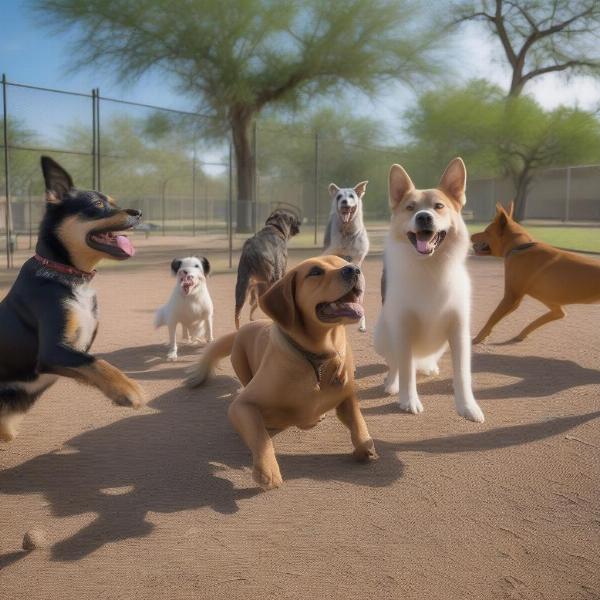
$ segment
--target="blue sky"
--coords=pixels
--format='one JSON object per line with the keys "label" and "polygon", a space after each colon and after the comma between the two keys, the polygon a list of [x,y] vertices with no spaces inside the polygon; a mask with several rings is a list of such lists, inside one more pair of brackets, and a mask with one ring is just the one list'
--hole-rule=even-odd
{"label": "blue sky", "polygon": [[[150,75],[129,85],[118,84],[108,73],[91,69],[75,73],[69,71],[69,34],[52,35],[34,16],[23,1],[0,0],[0,16],[3,24],[0,39],[0,71],[5,73],[10,81],[87,93],[94,87],[99,87],[103,95],[173,108],[194,109],[193,100],[175,94],[158,74]],[[463,28],[460,40],[448,51],[456,53],[457,77],[466,80],[473,77],[485,77],[504,86],[508,83],[508,71],[502,66],[499,48],[474,24]],[[575,105],[595,110],[600,104],[600,83],[589,78],[577,78],[567,83],[554,76],[547,76],[528,88],[528,92],[533,94],[545,107],[552,108],[560,104]],[[400,113],[414,101],[413,93],[401,87],[393,87],[373,100],[362,98],[354,105],[360,113],[371,114],[375,112],[389,123],[393,135],[399,135],[401,130]],[[33,101],[29,112],[38,112],[37,107]],[[41,106],[39,110],[45,111],[49,107]]]}

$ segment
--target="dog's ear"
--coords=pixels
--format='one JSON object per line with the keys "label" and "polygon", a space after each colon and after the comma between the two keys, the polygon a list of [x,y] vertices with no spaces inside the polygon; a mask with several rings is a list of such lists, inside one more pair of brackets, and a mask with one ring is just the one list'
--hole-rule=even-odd
{"label": "dog's ear", "polygon": [[176,275],[181,265],[182,261],[179,259],[173,259],[171,263],[171,271]]}
{"label": "dog's ear", "polygon": [[44,178],[46,191],[46,202],[53,204],[59,204],[63,201],[64,197],[74,186],[72,179],[68,172],[61,167],[56,161],[47,156],[41,156],[41,166]]}
{"label": "dog's ear", "polygon": [[287,273],[284,277],[274,284],[263,294],[259,297],[259,304],[264,313],[268,315],[271,319],[283,328],[288,330],[292,330],[299,319],[299,314],[295,303],[296,281],[297,272],[294,270]]}
{"label": "dog's ear", "polygon": [[509,218],[506,212],[503,210],[502,212],[497,215],[497,221],[500,228],[500,231],[504,231],[505,228],[508,223]]}
{"label": "dog's ear", "polygon": [[415,189],[415,186],[405,170],[399,164],[393,164],[390,169],[389,178],[389,203],[392,210],[395,209],[407,193]]}
{"label": "dog's ear", "polygon": [[201,257],[201,262],[203,269],[204,275],[207,276],[209,275],[211,267],[209,260],[205,257]]}
{"label": "dog's ear", "polygon": [[497,215],[502,214],[500,213],[505,213],[505,210],[503,206],[500,202],[496,202],[496,204],[495,206]]}
{"label": "dog's ear", "polygon": [[361,198],[365,194],[368,181],[363,181],[359,183],[353,188],[358,197]]}
{"label": "dog's ear", "polygon": [[332,183],[330,183],[328,187],[328,190],[331,197],[334,197],[340,189],[336,184]]}
{"label": "dog's ear", "polygon": [[508,216],[512,219],[513,217],[515,208],[515,204],[514,200],[511,200],[510,205],[509,203]]}
{"label": "dog's ear", "polygon": [[466,204],[466,198],[465,194],[467,174],[465,165],[463,161],[460,157],[456,157],[450,162],[440,180],[438,188],[444,192],[448,197],[456,202],[460,209]]}

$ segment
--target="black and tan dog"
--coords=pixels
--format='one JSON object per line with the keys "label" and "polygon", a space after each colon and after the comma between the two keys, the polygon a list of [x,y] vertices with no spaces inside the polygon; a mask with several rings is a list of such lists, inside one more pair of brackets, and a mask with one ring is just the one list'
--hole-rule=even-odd
{"label": "black and tan dog", "polygon": [[235,327],[239,330],[240,320],[240,314],[249,291],[252,305],[251,320],[257,305],[257,298],[274,283],[283,277],[286,271],[288,254],[287,245],[289,239],[300,232],[300,220],[299,216],[286,209],[275,209],[265,222],[265,227],[244,243],[238,266],[238,271],[235,292]]}
{"label": "black and tan dog", "polygon": [[42,156],[42,167],[46,188],[46,211],[41,224],[35,255],[24,264],[13,286],[0,305],[0,441],[10,441],[16,437],[18,423],[44,390],[53,384],[60,375],[73,378],[98,388],[116,404],[138,408],[144,403],[141,387],[110,364],[88,353],[96,334],[98,325],[96,296],[89,284],[94,275],[94,266],[103,258],[125,260],[135,253],[132,244],[125,236],[115,234],[137,225],[141,217],[141,211],[119,208],[111,198],[99,192],[76,189],[69,174],[52,159]]}

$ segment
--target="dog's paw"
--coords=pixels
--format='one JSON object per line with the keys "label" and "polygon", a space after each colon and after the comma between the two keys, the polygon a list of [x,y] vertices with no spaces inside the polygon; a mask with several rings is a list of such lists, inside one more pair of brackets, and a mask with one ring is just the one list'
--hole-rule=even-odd
{"label": "dog's paw", "polygon": [[374,443],[372,439],[369,439],[358,447],[353,451],[353,456],[356,461],[361,462],[366,462],[378,459],[378,455],[375,449]]}
{"label": "dog's paw", "polygon": [[10,443],[11,442],[15,439],[17,435],[15,431],[11,431],[0,427],[0,442],[6,443]]}
{"label": "dog's paw", "polygon": [[476,345],[481,343],[485,340],[487,336],[477,335],[472,341],[472,345]]}
{"label": "dog's paw", "polygon": [[269,462],[254,465],[253,470],[253,480],[265,491],[278,488],[284,483],[279,468],[278,462],[274,460]]}
{"label": "dog's paw", "polygon": [[145,405],[146,404],[146,400],[144,392],[141,386],[136,382],[128,378],[123,378],[125,379],[120,386],[121,388],[113,400],[116,405],[126,407],[137,409]]}
{"label": "dog's paw", "polygon": [[523,341],[527,338],[524,336],[519,335],[512,338],[508,341],[509,344],[518,343]]}
{"label": "dog's paw", "polygon": [[485,419],[483,412],[477,403],[474,400],[473,402],[467,403],[461,406],[457,407],[458,414],[468,420],[479,423],[483,423]]}
{"label": "dog's paw", "polygon": [[397,374],[393,375],[390,373],[387,374],[384,384],[384,392],[388,395],[396,395],[399,391],[399,379]]}
{"label": "dog's paw", "polygon": [[177,351],[170,351],[167,355],[166,360],[169,362],[176,362],[178,358],[178,356]]}
{"label": "dog's paw", "polygon": [[414,414],[421,414],[424,410],[423,405],[417,396],[410,398],[399,398],[399,406],[402,411],[408,412]]}

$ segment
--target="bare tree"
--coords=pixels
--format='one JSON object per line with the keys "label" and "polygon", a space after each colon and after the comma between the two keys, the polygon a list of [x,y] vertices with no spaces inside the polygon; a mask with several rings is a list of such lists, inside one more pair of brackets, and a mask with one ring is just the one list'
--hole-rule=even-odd
{"label": "bare tree", "polygon": [[600,75],[600,2],[596,0],[477,0],[459,4],[459,16],[455,22],[476,21],[484,22],[500,42],[512,72],[509,96],[517,97],[529,81],[548,73],[583,74]]}

